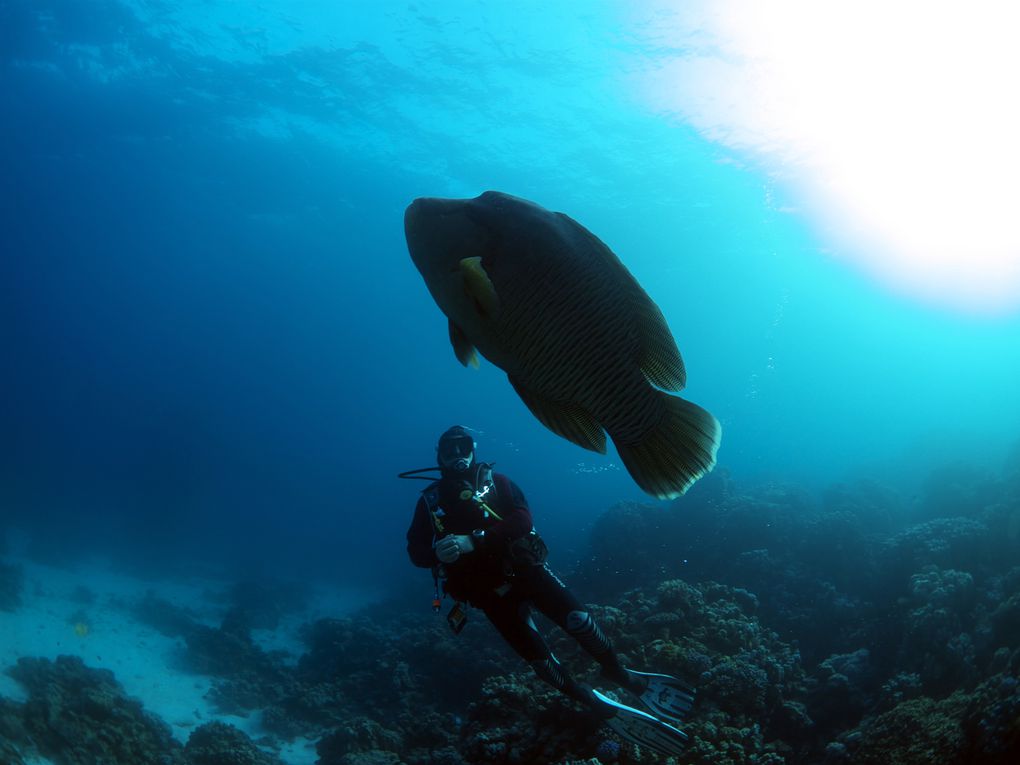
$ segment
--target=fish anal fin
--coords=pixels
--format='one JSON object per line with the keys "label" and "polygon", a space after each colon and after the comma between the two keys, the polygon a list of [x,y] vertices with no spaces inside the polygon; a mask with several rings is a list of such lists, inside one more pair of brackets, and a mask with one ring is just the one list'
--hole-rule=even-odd
{"label": "fish anal fin", "polygon": [[583,448],[603,454],[606,452],[606,434],[600,424],[582,407],[573,403],[555,402],[531,390],[512,376],[507,377],[524,403],[537,419],[551,431]]}
{"label": "fish anal fin", "polygon": [[463,366],[470,366],[477,369],[479,365],[478,355],[473,345],[464,332],[451,319],[449,322],[449,332],[450,340],[457,358]]}
{"label": "fish anal fin", "polygon": [[460,261],[460,266],[465,294],[472,300],[479,315],[486,319],[492,319],[499,312],[499,299],[496,290],[482,264],[481,256],[465,258]]}
{"label": "fish anal fin", "polygon": [[677,392],[683,389],[686,383],[686,374],[684,364],[671,332],[661,311],[651,299],[642,294],[638,299],[639,305],[637,315],[641,354],[639,361],[640,368],[650,382],[657,387],[667,391]]}

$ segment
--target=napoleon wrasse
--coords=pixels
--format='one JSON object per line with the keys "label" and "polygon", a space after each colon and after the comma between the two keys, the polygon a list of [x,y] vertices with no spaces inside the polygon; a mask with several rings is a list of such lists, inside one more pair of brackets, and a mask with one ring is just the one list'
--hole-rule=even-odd
{"label": "napoleon wrasse", "polygon": [[440,309],[449,318],[449,334],[457,358],[464,364],[478,365],[476,350],[507,373],[510,383],[534,415],[553,432],[589,450],[605,453],[607,432],[633,479],[645,492],[664,499],[679,496],[714,465],[721,434],[719,422],[703,408],[664,391],[681,391],[687,379],[683,362],[662,313],[612,251],[591,232],[567,216],[510,195],[489,191],[471,200],[420,198],[410,204],[405,213],[405,232],[410,255]]}

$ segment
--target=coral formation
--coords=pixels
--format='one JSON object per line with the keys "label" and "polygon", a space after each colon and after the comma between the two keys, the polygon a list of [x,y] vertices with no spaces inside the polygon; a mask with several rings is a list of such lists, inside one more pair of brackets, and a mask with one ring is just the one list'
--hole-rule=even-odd
{"label": "coral formation", "polygon": [[22,705],[0,697],[0,762],[12,765],[24,765],[43,757],[62,765],[283,765],[279,758],[260,749],[240,730],[219,722],[208,723],[193,731],[185,747],[174,739],[167,724],[144,709],[140,702],[127,696],[111,671],[87,667],[79,657],[59,656],[55,661],[23,657],[7,672],[27,690],[28,698]]}
{"label": "coral formation", "polygon": [[[569,577],[629,667],[678,675],[698,687],[697,701],[684,727],[691,739],[684,762],[694,765],[791,765],[895,762],[1000,765],[1020,761],[1020,572],[1020,459],[1001,477],[964,469],[932,478],[913,505],[872,482],[832,487],[816,502],[801,491],[777,485],[740,489],[723,474],[711,477],[669,508],[625,503],[607,510],[593,526],[590,553]],[[10,672],[30,693],[24,705],[0,699],[0,759],[18,765],[37,755],[58,758],[60,763],[125,762],[196,765],[276,763],[265,747],[300,736],[317,741],[318,765],[525,763],[650,765],[666,758],[618,738],[589,713],[537,680],[474,611],[459,637],[418,602],[394,599],[341,619],[321,619],[304,626],[304,651],[295,659],[260,647],[251,630],[272,628],[302,603],[302,591],[285,586],[243,584],[225,593],[218,628],[152,595],[130,606],[136,617],[182,642],[184,666],[214,679],[209,697],[223,712],[258,713],[267,737],[256,744],[232,727],[215,722],[194,730],[185,747],[172,740],[165,726],[124,695],[110,672],[90,669],[76,659],[23,659]],[[561,630],[546,634],[558,658],[575,677],[636,706],[638,700],[605,684],[592,660]],[[0,570],[15,600],[22,584],[9,567]]]}
{"label": "coral formation", "polygon": [[220,722],[211,722],[199,727],[191,733],[184,750],[189,765],[284,765],[280,759],[259,749],[245,734],[233,726]]}
{"label": "coral formation", "polygon": [[[817,505],[803,501],[801,493],[774,486],[743,493],[730,485],[709,502],[695,493],[676,502],[672,518],[656,508],[633,505],[613,507],[604,525],[594,528],[592,550],[611,549],[611,538],[628,519],[638,531],[655,527],[655,545],[647,538],[637,541],[641,561],[617,566],[653,579],[653,572],[675,568],[688,581],[714,580],[755,594],[758,619],[798,647],[807,675],[802,688],[787,687],[781,707],[789,718],[768,728],[792,749],[782,754],[788,762],[879,757],[883,751],[906,761],[921,761],[927,752],[945,750],[939,762],[992,762],[996,746],[1016,757],[1017,745],[1007,722],[1012,696],[991,703],[998,712],[986,718],[963,717],[964,702],[974,705],[990,686],[1011,688],[1008,676],[999,681],[1020,631],[1020,571],[1011,567],[1020,549],[1020,472],[1015,466],[1001,479],[979,469],[940,471],[927,482],[914,507],[872,483],[831,488]],[[762,699],[754,666],[731,667],[741,659],[741,646],[729,640],[726,660],[701,673],[699,705],[709,696],[732,717],[736,701],[761,709]],[[666,614],[647,613],[643,623],[659,641],[696,633],[694,626]],[[596,557],[581,568],[590,598],[615,588],[614,573]],[[660,588],[660,597],[675,602],[680,612],[702,610],[708,606]],[[980,732],[992,730],[995,746],[980,743]],[[671,561],[659,545],[677,552]],[[738,695],[727,692],[728,685],[742,688]]]}
{"label": "coral formation", "polygon": [[173,739],[167,724],[146,712],[138,701],[128,698],[110,671],[86,667],[79,657],[61,656],[55,661],[23,657],[7,672],[27,690],[29,696],[21,711],[23,728],[37,748],[39,754],[69,765],[90,765],[97,762],[132,762],[141,765],[185,765],[182,747]]}

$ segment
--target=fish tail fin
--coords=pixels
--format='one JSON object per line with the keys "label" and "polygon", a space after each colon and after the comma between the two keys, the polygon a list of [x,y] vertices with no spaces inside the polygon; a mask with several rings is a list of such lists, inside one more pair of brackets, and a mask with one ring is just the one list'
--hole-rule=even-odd
{"label": "fish tail fin", "polygon": [[656,391],[663,397],[666,413],[661,422],[639,442],[630,444],[616,443],[617,450],[631,476],[644,491],[659,498],[668,499],[680,496],[703,475],[711,471],[716,462],[716,454],[721,438],[721,426],[714,416],[704,409],[679,397]]}

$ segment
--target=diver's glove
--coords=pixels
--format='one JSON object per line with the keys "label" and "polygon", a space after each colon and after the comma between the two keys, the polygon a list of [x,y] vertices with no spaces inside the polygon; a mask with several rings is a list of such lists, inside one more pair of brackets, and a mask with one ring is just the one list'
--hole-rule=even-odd
{"label": "diver's glove", "polygon": [[437,558],[443,563],[454,563],[461,555],[471,553],[474,549],[474,544],[471,535],[449,535],[438,541],[436,545],[435,550]]}

